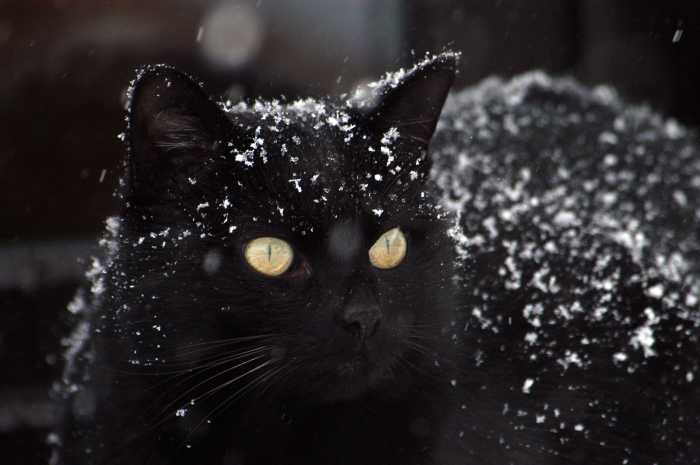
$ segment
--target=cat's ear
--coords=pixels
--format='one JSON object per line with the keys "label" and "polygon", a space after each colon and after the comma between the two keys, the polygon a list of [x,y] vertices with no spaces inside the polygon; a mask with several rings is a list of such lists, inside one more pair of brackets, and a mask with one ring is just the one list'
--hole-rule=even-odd
{"label": "cat's ear", "polygon": [[141,70],[131,89],[131,95],[128,112],[128,144],[129,148],[128,167],[130,184],[129,189],[133,197],[150,203],[156,197],[167,195],[167,190],[171,189],[178,179],[184,179],[187,172],[204,163],[221,145],[231,124],[223,112],[202,90],[199,85],[186,75],[166,66],[155,66]]}
{"label": "cat's ear", "polygon": [[450,51],[427,59],[407,72],[400,72],[388,75],[380,85],[376,103],[368,115],[370,125],[381,134],[394,126],[402,137],[420,145],[427,146],[433,134],[444,103],[455,76],[459,55]]}

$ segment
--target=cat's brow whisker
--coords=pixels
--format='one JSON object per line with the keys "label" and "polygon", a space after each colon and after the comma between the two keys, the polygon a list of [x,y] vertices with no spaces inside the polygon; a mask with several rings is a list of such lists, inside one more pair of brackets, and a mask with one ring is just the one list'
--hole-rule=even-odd
{"label": "cat's brow whisker", "polygon": [[438,336],[433,333],[434,330],[431,328],[411,328],[407,328],[406,336],[414,339],[431,340],[437,340]]}
{"label": "cat's brow whisker", "polygon": [[[395,122],[391,125],[397,127],[404,127],[413,125],[430,123],[433,121],[430,119],[406,119],[399,123]],[[399,137],[401,137],[401,135],[399,132]]]}
{"label": "cat's brow whisker", "polygon": [[438,324],[424,323],[412,323],[407,325],[404,327],[411,329],[411,328],[415,328],[419,329],[420,328],[424,328],[437,329],[441,327],[442,326]]}
{"label": "cat's brow whisker", "polygon": [[418,341],[436,342],[441,339],[440,333],[435,332],[440,330],[440,326],[434,325],[436,326],[426,325],[421,327],[409,325],[402,328],[406,331],[405,336],[410,339]]}
{"label": "cat's brow whisker", "polygon": [[435,335],[435,336],[428,334],[420,334],[410,333],[406,335],[406,339],[419,344],[425,345],[429,347],[434,347],[440,345],[440,341],[444,339],[439,336]]}
{"label": "cat's brow whisker", "polygon": [[427,355],[432,355],[433,352],[427,347],[425,346],[409,340],[406,343],[408,346],[417,352]]}
{"label": "cat's brow whisker", "polygon": [[408,135],[410,136],[402,136],[403,138],[413,142],[417,142],[421,144],[426,144],[426,146],[429,142],[429,140],[425,138],[413,135]]}

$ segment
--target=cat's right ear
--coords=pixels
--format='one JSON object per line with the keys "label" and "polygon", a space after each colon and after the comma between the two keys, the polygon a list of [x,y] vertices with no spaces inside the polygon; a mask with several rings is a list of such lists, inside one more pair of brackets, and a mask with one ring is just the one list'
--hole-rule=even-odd
{"label": "cat's right ear", "polygon": [[166,66],[153,66],[141,70],[131,88],[128,112],[128,129],[127,133],[129,150],[128,163],[129,196],[132,201],[148,204],[171,195],[193,170],[205,163],[221,146],[231,125],[224,113],[202,90],[199,85],[186,75]]}

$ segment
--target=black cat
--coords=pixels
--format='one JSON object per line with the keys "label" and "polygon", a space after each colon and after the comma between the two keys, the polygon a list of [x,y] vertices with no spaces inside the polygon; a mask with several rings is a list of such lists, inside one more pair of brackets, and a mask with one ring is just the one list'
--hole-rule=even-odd
{"label": "black cat", "polygon": [[695,134],[642,108],[625,108],[608,89],[586,90],[574,83],[531,73],[508,83],[492,81],[450,97],[440,117],[457,65],[457,55],[445,52],[371,85],[367,94],[333,101],[213,103],[191,79],[164,66],[142,69],[132,87],[126,136],[129,149],[121,191],[124,208],[119,218],[109,219],[104,258],[91,269],[92,293],[78,296],[69,308],[82,318],[68,343],[66,374],[56,390],[64,407],[64,429],[52,437],[55,464],[228,464],[430,464],[434,465],[579,464],[700,464],[700,401],[697,388],[700,275],[700,155]]}

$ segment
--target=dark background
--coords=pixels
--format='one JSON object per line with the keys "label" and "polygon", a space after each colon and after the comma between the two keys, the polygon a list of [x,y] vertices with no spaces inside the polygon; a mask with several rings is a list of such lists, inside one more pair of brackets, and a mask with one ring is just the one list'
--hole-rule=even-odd
{"label": "dark background", "polygon": [[599,0],[500,0],[191,0],[0,0],[0,460],[4,465],[45,463],[47,454],[44,442],[54,418],[47,389],[60,370],[67,319],[65,308],[81,278],[83,265],[102,229],[103,219],[116,210],[112,193],[117,183],[123,148],[116,135],[124,129],[124,92],[138,65],[161,62],[176,65],[201,79],[212,94],[226,94],[232,101],[248,96],[317,96],[347,92],[357,84],[414,61],[425,52],[450,48],[464,52],[457,87],[467,86],[493,74],[507,77],[536,67],[558,75],[573,75],[587,84],[612,84],[629,102],[644,103],[691,126],[700,126],[700,1]]}

